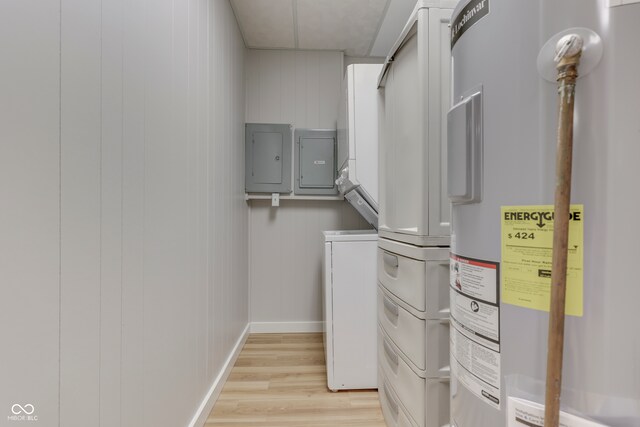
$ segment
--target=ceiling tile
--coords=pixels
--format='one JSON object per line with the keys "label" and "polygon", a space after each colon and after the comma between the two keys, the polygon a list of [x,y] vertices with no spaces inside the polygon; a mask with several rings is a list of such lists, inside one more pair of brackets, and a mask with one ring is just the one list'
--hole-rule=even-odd
{"label": "ceiling tile", "polygon": [[232,4],[244,36],[247,47],[254,48],[295,48],[293,12],[292,0],[232,0]]}
{"label": "ceiling tile", "polygon": [[344,50],[347,55],[356,56],[366,56],[377,32],[388,1],[384,0],[297,0],[297,12],[298,48],[303,49],[325,49]]}
{"label": "ceiling tile", "polygon": [[417,0],[393,0],[390,4],[370,53],[373,56],[387,56],[403,29],[416,5]]}

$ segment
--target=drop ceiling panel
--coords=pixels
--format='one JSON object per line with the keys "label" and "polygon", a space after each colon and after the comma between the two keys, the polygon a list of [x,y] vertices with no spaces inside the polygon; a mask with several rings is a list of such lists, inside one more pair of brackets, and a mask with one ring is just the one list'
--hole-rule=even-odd
{"label": "drop ceiling panel", "polygon": [[379,56],[383,57],[387,56],[403,29],[416,5],[417,0],[392,0],[389,6],[377,36],[370,53],[371,56]]}
{"label": "drop ceiling panel", "polygon": [[354,56],[367,56],[371,45],[376,35],[387,5],[388,0],[296,0],[297,12],[298,49],[321,49],[344,50],[347,55]]}
{"label": "drop ceiling panel", "polygon": [[246,43],[247,47],[254,48],[295,48],[294,23],[293,5],[292,0],[232,0],[232,4]]}

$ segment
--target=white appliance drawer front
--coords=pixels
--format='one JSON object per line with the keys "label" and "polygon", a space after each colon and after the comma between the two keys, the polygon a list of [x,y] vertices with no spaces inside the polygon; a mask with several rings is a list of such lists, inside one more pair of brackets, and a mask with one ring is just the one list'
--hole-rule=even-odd
{"label": "white appliance drawer front", "polygon": [[384,249],[378,248],[378,280],[392,293],[420,312],[425,312],[426,306],[426,268],[425,261],[413,259]]}
{"label": "white appliance drawer front", "polygon": [[420,372],[426,369],[425,363],[426,336],[426,324],[425,320],[417,318],[404,308],[396,301],[380,286],[378,289],[378,320],[382,328],[395,344],[416,367]]}
{"label": "white appliance drawer front", "polygon": [[396,353],[391,345],[385,339],[384,334],[380,331],[378,341],[378,359],[380,367],[391,388],[397,396],[401,405],[405,407],[412,420],[416,422],[419,426],[424,427],[425,415],[425,394],[426,392],[425,379],[418,376],[400,356]]}
{"label": "white appliance drawer front", "polygon": [[449,248],[419,247],[386,239],[378,239],[378,280],[393,294],[408,304],[409,311],[417,317],[429,319],[449,318]]}
{"label": "white appliance drawer front", "polygon": [[418,427],[416,423],[412,421],[400,404],[398,398],[393,391],[387,380],[381,372],[379,372],[378,392],[382,410],[387,427]]}
{"label": "white appliance drawer front", "polygon": [[[447,319],[426,321],[426,359],[422,359],[421,361],[425,367],[421,368],[418,363],[414,362],[407,354],[393,339],[388,333],[383,323],[383,319],[379,319],[380,328],[383,336],[388,345],[392,347],[394,351],[404,358],[406,363],[420,376],[427,378],[447,378],[450,376],[449,331],[449,322]],[[383,316],[388,316],[389,308],[385,306]],[[384,294],[381,300],[385,301]],[[387,306],[390,303],[386,301]]]}

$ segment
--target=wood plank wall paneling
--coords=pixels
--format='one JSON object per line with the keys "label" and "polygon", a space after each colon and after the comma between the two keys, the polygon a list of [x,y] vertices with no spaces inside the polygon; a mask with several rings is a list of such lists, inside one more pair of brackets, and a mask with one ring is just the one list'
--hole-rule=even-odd
{"label": "wood plank wall paneling", "polygon": [[321,306],[322,255],[323,247],[322,230],[349,229],[368,229],[367,224],[347,202],[335,201],[289,201],[281,200],[281,208],[271,208],[270,201],[252,201],[250,216],[251,243],[250,248],[251,270],[251,321],[256,322],[316,322],[322,319]]}
{"label": "wood plank wall paneling", "polygon": [[332,129],[336,128],[338,102],[340,98],[340,87],[343,75],[341,52],[317,51],[256,50],[248,49],[246,59],[246,121],[258,123],[290,123],[299,128],[325,128]]}
{"label": "wood plank wall paneling", "polygon": [[80,426],[84,420],[95,418],[99,411],[100,364],[101,226],[101,62],[101,0],[62,0],[61,5],[61,122],[60,126],[61,144],[61,222],[60,375],[60,426]]}
{"label": "wood plank wall paneling", "polygon": [[123,107],[124,93],[123,89],[124,43],[124,23],[122,18],[125,10],[125,0],[111,0],[102,4],[101,113],[101,153],[100,176],[102,190],[100,211],[101,227],[101,247],[100,326],[101,350],[100,354],[99,417],[101,425],[119,426],[122,412],[120,404],[122,380],[122,297],[123,259],[122,255],[123,241],[123,148],[124,122]]}
{"label": "wood plank wall paneling", "polygon": [[[32,402],[41,424],[48,426],[188,426],[248,323],[248,207],[243,197],[244,181],[245,47],[228,1],[64,0],[47,5],[24,0],[0,3],[0,48],[9,60],[0,69],[0,197],[4,202],[0,214],[0,300],[12,302],[0,311],[0,335],[5,345],[0,355],[0,409]],[[0,425],[11,423],[2,415]]]}
{"label": "wood plank wall paneling", "polygon": [[[256,322],[316,322],[321,320],[321,264],[323,243],[321,234],[322,230],[349,229],[369,229],[368,225],[350,205],[341,201],[281,201],[280,208],[271,208],[268,201],[250,201],[250,233],[251,321]],[[341,52],[267,50],[247,50],[246,63],[246,121],[261,123],[289,123],[298,128],[335,128],[343,73]]]}
{"label": "wood plank wall paneling", "polygon": [[16,424],[6,419],[13,404],[33,404],[42,425],[58,425],[59,350],[60,234],[60,140],[59,136],[60,46],[60,2],[42,2],[34,0],[0,2],[0,51],[3,57],[0,73],[0,299],[0,425]]}
{"label": "wood plank wall paneling", "polygon": [[140,54],[145,51],[147,27],[140,24],[146,20],[146,5],[144,1],[134,1],[129,4],[123,18],[123,64],[122,116],[123,120],[122,148],[123,152],[122,163],[122,274],[121,284],[122,298],[121,377],[120,400],[120,426],[125,427],[145,426],[145,412],[141,402],[144,392],[141,369],[145,362],[144,341],[145,343],[144,318],[145,273],[144,269],[145,209],[145,150],[146,142],[145,105],[146,55]]}

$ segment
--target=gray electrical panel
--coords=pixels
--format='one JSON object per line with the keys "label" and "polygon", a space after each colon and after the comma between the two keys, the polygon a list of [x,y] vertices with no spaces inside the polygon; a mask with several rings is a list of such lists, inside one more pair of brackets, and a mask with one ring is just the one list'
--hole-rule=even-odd
{"label": "gray electrical panel", "polygon": [[336,164],[336,147],[337,135],[336,130],[295,129],[295,194],[322,195],[338,195],[337,187],[335,183],[337,173]]}
{"label": "gray electrical panel", "polygon": [[247,123],[245,127],[245,191],[250,192],[281,193],[288,193],[292,191],[291,180],[292,127],[288,124],[257,124]]}

